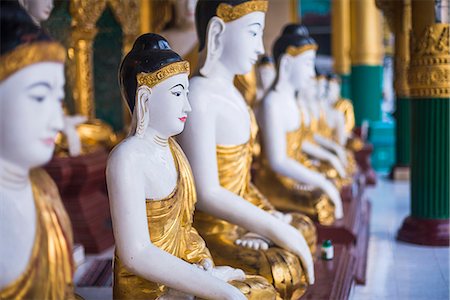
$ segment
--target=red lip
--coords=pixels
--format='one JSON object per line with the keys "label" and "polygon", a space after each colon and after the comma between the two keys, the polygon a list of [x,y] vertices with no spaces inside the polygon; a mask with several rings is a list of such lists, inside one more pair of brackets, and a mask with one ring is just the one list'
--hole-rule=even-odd
{"label": "red lip", "polygon": [[178,119],[180,120],[180,121],[184,123],[185,121],[186,123],[187,117],[185,116]]}
{"label": "red lip", "polygon": [[42,138],[42,142],[46,145],[49,146],[53,146],[55,142],[55,139],[53,138],[45,138],[43,140]]}

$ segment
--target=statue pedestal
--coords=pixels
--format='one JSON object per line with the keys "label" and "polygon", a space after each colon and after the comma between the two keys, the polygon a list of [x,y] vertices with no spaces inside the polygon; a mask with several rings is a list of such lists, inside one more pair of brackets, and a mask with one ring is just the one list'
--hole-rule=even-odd
{"label": "statue pedestal", "polygon": [[96,152],[77,157],[54,157],[45,168],[57,185],[63,202],[71,221],[74,234],[74,241],[83,245],[87,253],[98,253],[110,247],[114,244],[108,198],[106,188],[105,170],[108,154],[103,149]]}
{"label": "statue pedestal", "polygon": [[365,284],[366,280],[366,272],[368,249],[369,236],[370,218],[370,213],[371,207],[369,202],[362,198],[363,192],[363,188],[361,185],[358,192],[352,200],[348,201],[344,200],[343,202],[344,218],[336,221],[331,225],[327,226],[316,223],[318,234],[318,239],[319,243],[330,238],[334,244],[341,244],[345,245],[351,249],[353,249],[356,261],[355,278],[356,282],[360,284]]}
{"label": "statue pedestal", "polygon": [[[363,138],[364,144],[362,149],[358,151],[354,152],[355,159],[360,169],[360,172],[365,176],[367,185],[376,185],[376,174],[372,166],[371,157],[373,150],[373,145],[369,143]],[[354,131],[355,135],[362,138],[361,128],[355,128]]]}
{"label": "statue pedestal", "polygon": [[317,250],[314,263],[316,279],[314,285],[308,287],[307,291],[302,297],[302,299],[309,299],[313,300],[318,299],[348,299],[349,297],[354,278],[355,260],[352,249],[344,245],[334,244],[334,258],[331,260],[323,260],[321,257],[320,249]]}

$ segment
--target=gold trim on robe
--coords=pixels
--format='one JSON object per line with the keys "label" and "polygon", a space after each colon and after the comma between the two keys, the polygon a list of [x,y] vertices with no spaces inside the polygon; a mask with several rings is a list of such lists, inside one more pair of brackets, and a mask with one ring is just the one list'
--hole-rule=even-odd
{"label": "gold trim on robe", "polygon": [[[192,173],[188,161],[178,144],[170,137],[169,142],[178,175],[178,180],[175,190],[168,196],[161,200],[146,200],[146,210],[150,240],[157,247],[189,263],[199,263],[205,258],[213,259],[204,241],[192,225],[196,199],[196,192]],[[120,260],[117,251],[114,261],[114,276],[113,299],[155,299],[164,294],[167,289],[164,285],[149,281],[134,274],[127,270]],[[272,299],[276,296],[274,289],[264,278],[257,276],[248,276],[244,282],[230,282],[242,291],[249,299]]]}
{"label": "gold trim on robe", "polygon": [[35,169],[30,172],[30,177],[35,205],[37,222],[35,239],[30,259],[24,272],[13,282],[0,291],[0,299],[49,299],[53,300],[68,299],[75,299],[73,284],[73,278],[74,266],[72,256],[72,234],[70,221],[62,203],[56,185],[47,173],[41,169]]}
{"label": "gold trim on robe", "polygon": [[[197,212],[195,216],[195,226],[206,241],[216,263],[227,265],[242,269],[249,274],[261,275],[274,285],[280,296],[284,299],[298,299],[307,290],[307,282],[305,272],[299,258],[286,250],[276,247],[272,247],[267,250],[254,250],[235,245],[235,241],[247,233],[244,229],[232,224],[201,212]],[[273,206],[258,190],[251,182],[250,170],[252,162],[253,145],[258,129],[253,112],[249,109],[251,120],[251,135],[248,142],[240,145],[216,145],[216,152],[220,185],[258,207],[269,212],[275,211]],[[315,252],[316,238],[316,230],[314,224],[307,216],[293,212],[291,224],[302,233],[311,249]]]}

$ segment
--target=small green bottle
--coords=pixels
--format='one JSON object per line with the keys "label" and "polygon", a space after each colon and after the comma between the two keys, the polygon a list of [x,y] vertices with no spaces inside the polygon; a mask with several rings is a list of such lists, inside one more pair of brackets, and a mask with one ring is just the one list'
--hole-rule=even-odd
{"label": "small green bottle", "polygon": [[334,256],[334,248],[332,244],[331,240],[326,240],[322,243],[321,252],[322,259],[327,260],[332,260]]}

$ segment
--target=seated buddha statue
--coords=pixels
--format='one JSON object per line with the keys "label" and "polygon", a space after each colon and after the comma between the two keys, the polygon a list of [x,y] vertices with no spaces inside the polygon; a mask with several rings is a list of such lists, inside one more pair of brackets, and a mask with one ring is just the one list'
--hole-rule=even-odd
{"label": "seated buddha statue", "polygon": [[342,142],[341,145],[346,145],[347,148],[353,151],[358,151],[362,149],[364,145],[363,141],[352,132],[355,126],[355,119],[353,105],[351,101],[347,99],[341,97],[341,91],[340,84],[339,80],[336,75],[330,74],[328,81],[328,103],[330,107],[339,112],[343,115],[344,122],[344,126],[345,138]]}
{"label": "seated buddha statue", "polygon": [[157,34],[148,33],[141,36],[136,40],[132,49],[122,61],[119,72],[119,80],[122,93],[132,114],[131,132],[111,153],[108,161],[106,173],[116,247],[114,263],[113,299],[191,299],[195,296],[204,299],[275,299],[276,291],[264,278],[257,276],[246,277],[242,270],[224,266],[216,268],[204,241],[192,225],[196,194],[193,178],[189,164],[181,148],[172,137],[182,131],[191,108],[187,98],[189,85],[188,80],[189,64],[171,49],[167,41]]}
{"label": "seated buddha statue", "polygon": [[261,101],[272,86],[277,74],[273,60],[271,56],[263,55],[259,60],[257,66],[257,91],[256,100],[258,104]]}
{"label": "seated buddha statue", "polygon": [[199,212],[195,214],[194,225],[205,240],[216,262],[240,268],[250,274],[262,275],[274,285],[282,298],[289,299],[298,299],[306,290],[308,283],[314,283],[314,272],[311,251],[316,241],[315,228],[311,220],[302,214],[284,214],[276,211],[272,205],[256,188],[251,182],[252,147],[257,131],[257,126],[252,112],[239,92],[233,85],[234,75],[248,73],[263,50],[262,36],[268,1],[211,1],[199,0],[196,11],[196,24],[199,40],[201,64],[200,75],[192,77],[190,81],[190,98],[192,110],[185,129],[178,139],[191,164],[199,197],[198,206]]}
{"label": "seated buddha statue", "polygon": [[60,44],[53,41],[36,25],[16,1],[0,1],[1,32],[0,55],[0,143],[0,207],[0,299],[74,299],[73,284],[72,233],[70,221],[62,203],[56,185],[45,171],[37,167],[47,163],[53,155],[56,134],[63,126],[62,100],[64,96],[64,72],[65,50]]}
{"label": "seated buddha statue", "polygon": [[[306,35],[302,35],[297,32],[305,28],[296,24],[290,24],[285,27],[280,37],[275,41],[272,53],[276,62],[278,74],[276,82],[262,101],[259,113],[259,118],[262,135],[262,167],[256,178],[256,185],[270,200],[278,208],[284,211],[293,210],[305,213],[322,224],[328,225],[343,216],[342,203],[338,190],[307,158],[301,147],[309,130],[305,127],[302,114],[296,100],[296,92],[305,87],[301,84],[314,76],[314,67],[316,44],[312,38]],[[318,158],[325,159],[331,155],[319,147],[312,145],[306,150]]]}

